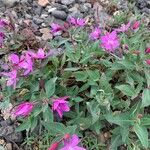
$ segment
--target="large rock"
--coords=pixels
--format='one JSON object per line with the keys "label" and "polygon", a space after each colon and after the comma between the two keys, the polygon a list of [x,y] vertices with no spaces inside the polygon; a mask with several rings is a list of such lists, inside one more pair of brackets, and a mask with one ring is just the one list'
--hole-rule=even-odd
{"label": "large rock", "polygon": [[59,10],[54,10],[54,12],[53,10],[51,14],[53,14],[51,15],[58,19],[65,20],[66,20],[67,16],[67,13],[65,11]]}

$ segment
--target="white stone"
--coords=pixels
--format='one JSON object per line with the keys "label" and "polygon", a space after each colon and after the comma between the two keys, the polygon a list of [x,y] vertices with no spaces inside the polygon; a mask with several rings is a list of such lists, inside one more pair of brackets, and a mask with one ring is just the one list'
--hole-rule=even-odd
{"label": "white stone", "polygon": [[7,6],[5,7],[10,7],[14,6],[15,3],[21,1],[19,0],[2,0],[2,2]]}

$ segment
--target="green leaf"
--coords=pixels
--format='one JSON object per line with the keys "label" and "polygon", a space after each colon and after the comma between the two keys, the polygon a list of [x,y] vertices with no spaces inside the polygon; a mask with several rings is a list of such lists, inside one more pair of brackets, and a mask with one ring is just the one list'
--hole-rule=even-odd
{"label": "green leaf", "polygon": [[53,78],[47,81],[45,85],[46,94],[48,98],[52,96],[54,94],[55,90],[55,83],[57,79],[57,77]]}
{"label": "green leaf", "polygon": [[29,130],[31,126],[31,121],[29,117],[28,119],[23,122],[19,127],[17,127],[15,131],[18,132],[25,130]]}
{"label": "green leaf", "polygon": [[49,130],[50,134],[53,135],[61,134],[65,134],[66,127],[61,123],[55,122],[51,123],[44,123],[45,128],[48,130]]}
{"label": "green leaf", "polygon": [[119,125],[123,127],[129,126],[134,124],[134,121],[130,119],[130,114],[126,113],[127,114],[115,114],[117,115],[109,114],[105,115],[106,120],[111,123],[113,123]]}
{"label": "green leaf", "polygon": [[75,67],[71,67],[69,68],[65,68],[64,71],[76,71],[80,69],[81,68]]}
{"label": "green leaf", "polygon": [[123,94],[129,96],[133,96],[135,94],[134,90],[130,85],[124,84],[125,85],[120,85],[115,87],[120,90]]}
{"label": "green leaf", "polygon": [[133,70],[135,68],[135,64],[132,63],[134,62],[132,62],[126,58],[127,59],[120,60],[122,61],[119,61],[117,62],[125,67],[125,69]]}
{"label": "green leaf", "polygon": [[150,126],[150,116],[148,117],[149,116],[141,118],[141,125],[144,126]]}
{"label": "green leaf", "polygon": [[31,120],[31,132],[34,130],[38,123],[38,117],[32,117]]}
{"label": "green leaf", "polygon": [[144,89],[143,93],[142,94],[142,101],[141,108],[142,108],[146,107],[150,105],[150,89]]}
{"label": "green leaf", "polygon": [[144,71],[147,82],[147,86],[149,87],[150,85],[150,70],[149,69],[145,69]]}
{"label": "green leaf", "polygon": [[88,76],[87,75],[85,71],[76,71],[78,72],[74,72],[74,75],[76,79],[76,81],[81,81],[85,82]]}
{"label": "green leaf", "polygon": [[77,129],[77,125],[73,125],[75,126],[68,126],[66,127],[66,131],[65,132],[69,134],[74,134],[76,129]]}
{"label": "green leaf", "polygon": [[120,131],[122,137],[122,141],[125,142],[126,142],[127,139],[129,135],[129,128],[123,128],[125,127],[122,128],[121,126]]}
{"label": "green leaf", "polygon": [[87,70],[87,74],[88,74],[90,79],[94,81],[96,81],[100,80],[100,75],[99,70]]}
{"label": "green leaf", "polygon": [[45,111],[43,111],[43,116],[44,122],[51,123],[49,122],[53,122],[53,118],[54,120],[52,111],[48,106],[47,104],[47,109],[46,107]]}
{"label": "green leaf", "polygon": [[93,102],[86,102],[87,108],[87,109],[91,115],[92,117],[92,124],[93,124],[98,121],[98,120],[100,116],[100,110],[99,106],[97,102],[91,101]]}
{"label": "green leaf", "polygon": [[41,112],[42,111],[42,107],[38,106],[36,107],[35,107],[32,113],[34,117],[38,116]]}
{"label": "green leaf", "polygon": [[137,124],[134,126],[134,130],[139,139],[144,147],[147,148],[148,148],[149,143],[148,142],[148,132],[146,128],[146,127],[141,126]]}
{"label": "green leaf", "polygon": [[118,146],[122,145],[123,143],[120,135],[115,135],[111,140],[111,145],[110,149],[113,150],[118,150]]}
{"label": "green leaf", "polygon": [[39,89],[39,82],[30,82],[30,91],[33,92],[40,90]]}

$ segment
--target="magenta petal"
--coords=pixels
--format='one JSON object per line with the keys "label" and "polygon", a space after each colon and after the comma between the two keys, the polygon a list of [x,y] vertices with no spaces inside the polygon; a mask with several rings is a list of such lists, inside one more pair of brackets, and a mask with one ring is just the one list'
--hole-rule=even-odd
{"label": "magenta petal", "polygon": [[11,54],[8,58],[10,62],[12,62],[14,64],[18,64],[19,63],[19,59],[18,55],[14,54]]}
{"label": "magenta petal", "polygon": [[86,150],[86,149],[78,146],[76,146],[72,148],[74,149],[72,150]]}
{"label": "magenta petal", "polygon": [[29,114],[32,110],[34,105],[32,105],[34,104],[30,102],[26,102],[24,103],[23,103],[17,106],[14,112],[14,115],[17,116],[28,116]]}
{"label": "magenta petal", "polygon": [[41,48],[38,50],[37,56],[38,54],[38,58],[44,58],[45,54],[44,50]]}
{"label": "magenta petal", "polygon": [[61,119],[63,116],[63,112],[61,110],[57,109],[56,110]]}
{"label": "magenta petal", "polygon": [[79,137],[75,134],[73,134],[71,138],[69,144],[70,142],[70,145],[74,146],[78,145],[80,141]]}
{"label": "magenta petal", "polygon": [[67,101],[64,101],[69,97],[67,96],[63,97],[61,97],[56,99],[52,99],[53,101],[52,108],[53,110],[58,112],[59,115],[62,119],[63,113],[64,112],[66,112],[70,110],[70,108]]}
{"label": "magenta petal", "polygon": [[60,103],[59,102],[55,100],[53,103],[53,110],[56,110],[58,107]]}
{"label": "magenta petal", "polygon": [[66,112],[70,111],[70,108],[67,103],[63,104],[59,104],[61,105],[58,107],[60,107],[62,111]]}
{"label": "magenta petal", "polygon": [[114,30],[113,32],[107,34],[101,37],[101,43],[102,49],[103,47],[106,51],[110,52],[114,52],[116,48],[117,49],[118,48],[120,44],[119,40],[117,36],[117,34]]}

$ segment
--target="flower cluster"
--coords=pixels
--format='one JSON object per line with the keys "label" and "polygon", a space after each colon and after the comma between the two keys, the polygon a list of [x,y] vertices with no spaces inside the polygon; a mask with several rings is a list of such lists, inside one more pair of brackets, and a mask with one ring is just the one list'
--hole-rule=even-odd
{"label": "flower cluster", "polygon": [[[90,61],[92,61],[92,69],[86,65],[87,70],[80,68],[79,72],[73,71],[73,73],[68,75],[66,80],[69,81],[70,77],[77,81],[80,81],[76,88],[80,89],[82,81],[82,77],[87,71],[87,81],[88,89],[92,89],[91,83],[95,82],[94,85],[96,90],[94,95],[96,100],[92,103],[92,94],[88,94],[89,90],[86,90],[86,97],[88,97],[88,102],[86,100],[82,95],[71,93],[72,89],[61,92],[61,86],[64,88],[70,88],[71,86],[63,82],[64,78],[59,76],[64,70],[63,66],[71,67],[78,66],[81,63],[77,64],[73,61],[68,63],[72,58],[77,59],[71,56],[75,54],[69,53],[69,55],[65,55],[64,62],[60,63],[56,59],[56,62],[58,65],[54,66],[55,60],[47,63],[49,67],[45,66],[46,72],[52,65],[52,70],[50,70],[50,77],[54,75],[59,78],[58,83],[62,84],[60,87],[54,84],[54,90],[50,87],[52,83],[48,84],[43,83],[43,87],[36,91],[35,95],[32,100],[36,98],[36,101],[28,102],[24,102],[15,107],[12,111],[12,115],[16,117],[28,117],[33,111],[36,106],[36,104],[40,104],[41,109],[39,112],[39,116],[36,118],[38,123],[39,117],[47,123],[50,121],[52,121],[48,123],[56,124],[60,125],[60,129],[59,129],[55,136],[59,136],[56,141],[50,146],[48,150],[58,150],[59,147],[62,150],[87,150],[79,145],[80,141],[79,137],[75,134],[73,134],[75,130],[74,127],[71,132],[71,125],[66,132],[60,132],[59,130],[63,130],[67,127],[56,121],[61,121],[66,112],[70,112],[69,116],[65,121],[64,119],[62,124],[68,125],[77,124],[76,128],[80,127],[80,121],[75,124],[77,113],[73,111],[78,108],[84,121],[84,117],[88,117],[89,113],[86,108],[82,109],[82,104],[88,103],[91,105],[91,111],[92,109],[96,110],[90,113],[91,121],[96,115],[98,123],[98,118],[101,107],[96,101],[99,96],[96,92],[100,85],[97,86],[97,82],[99,79],[100,70],[96,68],[96,76],[98,73],[98,80],[91,82],[90,81],[91,76],[94,81],[95,71],[93,68],[93,64],[96,62],[98,57],[94,60],[88,60],[88,56],[86,58],[90,67]],[[19,55],[15,53],[10,54],[8,58],[8,67],[6,64],[7,69],[3,69],[6,71],[1,72],[0,75],[7,77],[7,86],[11,86],[15,89],[18,81],[21,76],[26,77],[33,72],[36,62],[40,60],[41,61],[47,58],[52,55],[52,51],[46,52],[43,48],[39,48],[37,52],[31,49],[24,51]],[[121,42],[122,42],[118,35],[124,35],[125,32],[131,31],[135,33],[139,28],[140,24],[141,23],[137,21],[133,23],[130,20],[127,24],[123,24],[119,27],[111,30],[108,32],[98,26],[92,27],[91,31],[88,35],[85,34],[88,39],[87,48],[84,43],[85,49],[90,47],[93,41],[99,44],[99,47],[105,50],[109,55],[111,52],[111,59],[114,55],[117,49],[121,50],[127,49],[127,51],[130,51],[130,43],[128,47],[125,42],[121,48]],[[70,34],[72,30],[67,30],[67,25],[73,28],[70,29],[75,29],[74,31],[78,33],[75,27],[79,27],[79,33],[86,24],[86,20],[81,18],[73,18],[73,17],[69,19],[68,24],[61,25],[54,23],[51,24],[51,33],[56,36],[64,32],[70,33],[66,35],[70,38],[68,44],[73,50],[77,47],[80,53],[81,47],[78,48],[78,41],[72,36]],[[71,108],[68,100],[70,96],[58,97],[56,99],[54,95],[73,95],[73,97],[80,96],[79,99],[85,99],[81,105],[74,105],[72,100],[71,107],[76,108],[70,113]],[[110,68],[109,68],[106,79],[100,79],[105,81],[102,86],[108,82],[107,76],[113,74],[113,72],[109,72]],[[5,37],[4,33],[0,32],[0,44],[2,43]],[[3,21],[0,21],[0,29],[7,25],[7,23]],[[54,118],[54,120],[52,116],[49,120],[49,114],[55,116],[55,114],[60,118]],[[147,48],[145,52],[146,54],[150,55],[150,48]],[[72,117],[75,121],[70,123],[66,122]],[[90,51],[89,56],[95,56],[92,54],[96,51]],[[79,60],[86,60],[81,54]],[[47,92],[52,91],[51,95],[47,97]],[[150,66],[150,61],[149,59],[145,61]],[[140,51],[134,51],[134,54],[139,54]],[[42,78],[45,82],[47,75]],[[38,97],[43,100],[41,101],[37,101]],[[126,91],[123,91],[122,94],[126,95]],[[79,73],[79,77],[75,75],[75,73]],[[40,76],[44,75],[39,71]],[[108,90],[111,91],[111,85]],[[51,112],[45,112],[46,109]],[[82,115],[83,112],[86,112],[86,114]],[[115,58],[111,63],[115,62]],[[132,95],[132,91],[128,96]],[[62,65],[60,70],[59,65]],[[29,117],[34,117],[34,114]],[[47,91],[47,84],[49,89]],[[48,104],[44,107],[45,103]],[[107,97],[109,101],[110,97]],[[119,86],[114,85],[118,88]],[[83,89],[87,87],[82,87]],[[51,97],[49,102],[49,97]],[[89,125],[88,126],[91,126],[90,122]],[[92,125],[94,128],[94,123]],[[95,130],[100,130],[99,128]],[[73,48],[71,47],[73,44]],[[120,90],[119,88],[116,90]],[[80,78],[79,80],[76,79]],[[105,54],[104,57],[105,60]],[[118,60],[121,61],[121,59]]]}
{"label": "flower cluster", "polygon": [[[56,23],[52,23],[50,26],[51,28],[51,32],[54,36],[58,35],[62,33],[62,31],[66,31],[67,29],[65,25],[66,24],[62,25]],[[79,18],[77,18],[71,17],[68,22],[70,25],[71,27],[72,25],[78,27],[82,27],[86,25],[86,23],[85,19]]]}
{"label": "flower cluster", "polygon": [[66,134],[63,139],[58,142],[53,143],[49,148],[48,150],[57,150],[58,147],[62,140],[64,144],[63,143],[63,148],[60,148],[60,150],[86,150],[86,149],[79,146],[78,145],[80,141],[79,137],[75,134],[74,134],[71,136],[67,134]]}
{"label": "flower cluster", "polygon": [[34,52],[30,50],[26,51],[23,52],[21,56],[18,56],[18,55],[14,53],[9,55],[8,59],[11,67],[10,66],[10,71],[8,72],[1,72],[1,75],[3,75],[7,77],[7,86],[13,86],[14,89],[16,86],[17,80],[18,82],[18,77],[19,73],[22,73],[24,76],[27,75],[33,71],[34,60],[37,59],[41,59],[41,60],[46,58],[51,55],[51,51],[50,51],[47,53],[45,53],[44,49],[40,48],[37,53]]}
{"label": "flower cluster", "polygon": [[[66,97],[61,97],[56,99],[52,99],[52,110],[57,112],[60,118],[64,117],[63,116],[63,113],[66,112],[70,111],[69,103],[65,100],[69,98],[68,96],[64,96]],[[30,102],[26,102],[19,104],[14,110],[13,112],[14,116],[21,116],[25,117],[29,115],[31,113],[34,106],[34,103]]]}

